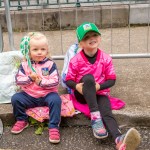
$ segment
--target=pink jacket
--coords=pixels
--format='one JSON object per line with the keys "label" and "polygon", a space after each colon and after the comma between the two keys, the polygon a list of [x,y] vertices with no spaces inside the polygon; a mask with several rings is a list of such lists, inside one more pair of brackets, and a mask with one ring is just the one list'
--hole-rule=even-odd
{"label": "pink jacket", "polygon": [[[112,63],[112,59],[110,56],[99,49],[96,62],[94,64],[90,64],[87,59],[84,55],[83,51],[81,51],[72,58],[70,62],[68,72],[66,76],[66,81],[68,80],[72,80],[78,83],[83,76],[87,74],[92,74],[94,77],[96,82],[99,83],[99,84],[104,82],[109,79],[116,79],[116,76],[114,68]],[[110,88],[98,91],[97,90],[97,94],[102,95],[106,95],[108,96],[111,103],[111,108],[117,110],[122,108],[125,106],[125,102],[117,98],[113,97],[110,96]],[[74,95],[75,94],[71,94],[71,98],[75,108],[83,113],[87,116],[90,117],[90,112],[89,108],[87,104],[82,104],[77,101]]]}
{"label": "pink jacket", "polygon": [[17,74],[16,75],[16,84],[20,86],[22,90],[31,96],[37,98],[46,96],[48,93],[53,92],[57,92],[58,87],[57,87],[59,83],[59,77],[57,68],[55,63],[51,60],[47,58],[44,59],[44,60],[38,63],[36,63],[32,61],[32,65],[36,71],[36,73],[40,76],[42,80],[39,85],[36,85],[29,76],[30,72],[31,74],[31,70],[28,66],[27,62],[22,62],[22,63],[19,69]]}
{"label": "pink jacket", "polygon": [[[66,81],[68,80],[72,80],[76,82],[77,83],[79,83],[80,79],[85,75],[88,74],[92,74],[94,77],[96,82],[100,84],[105,82],[106,80],[111,79],[116,79],[116,76],[114,68],[112,62],[112,58],[110,56],[99,49],[98,52],[97,59],[94,64],[89,63],[83,52],[84,51],[81,51],[75,56],[71,59],[69,66],[68,72],[66,77]],[[101,94],[105,95],[109,93],[110,91],[109,87],[108,89],[103,90],[99,91],[97,91],[97,94]]]}

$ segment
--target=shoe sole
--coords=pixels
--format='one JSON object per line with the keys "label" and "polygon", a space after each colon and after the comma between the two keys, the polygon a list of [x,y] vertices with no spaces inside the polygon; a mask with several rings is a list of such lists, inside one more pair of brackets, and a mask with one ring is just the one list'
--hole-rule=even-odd
{"label": "shoe sole", "polygon": [[20,133],[26,128],[29,126],[29,122],[22,130],[18,131],[11,131],[11,133],[15,134],[19,134]]}
{"label": "shoe sole", "polygon": [[98,139],[103,139],[107,137],[108,137],[108,131],[107,134],[104,136],[97,136],[93,131],[94,136]]}
{"label": "shoe sole", "polygon": [[61,141],[59,140],[53,140],[49,138],[49,141],[54,144],[57,144]]}
{"label": "shoe sole", "polygon": [[121,147],[125,144],[126,145],[126,149],[124,150],[137,150],[135,149],[139,146],[141,139],[141,137],[139,133],[136,129],[132,128],[126,133],[126,135],[123,141],[123,142],[120,147],[119,150],[121,150]]}

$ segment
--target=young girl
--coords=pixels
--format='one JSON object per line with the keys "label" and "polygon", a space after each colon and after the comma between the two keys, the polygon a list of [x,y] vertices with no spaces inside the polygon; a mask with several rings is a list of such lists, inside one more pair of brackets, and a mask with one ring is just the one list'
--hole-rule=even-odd
{"label": "young girl", "polygon": [[47,57],[48,55],[48,41],[46,37],[41,33],[35,32],[31,32],[33,33],[30,33],[22,39],[20,46],[21,46],[21,50],[23,54],[26,58],[26,60],[22,62],[19,69],[17,74],[16,75],[16,83],[21,87],[22,91],[13,95],[11,99],[12,104],[13,108],[13,113],[17,121],[16,122],[12,128],[11,131],[13,134],[17,134],[21,132],[26,128],[28,127],[28,117],[26,113],[26,109],[35,107],[40,106],[48,106],[50,111],[49,118],[49,126],[48,124],[49,132],[49,141],[53,143],[60,143],[59,123],[60,125],[61,100],[57,92],[57,87],[59,83],[59,78],[58,71],[56,65],[52,60]]}
{"label": "young girl", "polygon": [[111,134],[116,144],[116,148],[119,150],[135,150],[138,145],[139,145],[140,141],[140,135],[136,129],[132,128],[126,134],[122,135],[117,123],[112,113],[111,106],[109,98],[110,87],[114,85],[116,80],[116,76],[112,62],[111,57],[98,48],[101,39],[100,36],[101,34],[95,24],[86,22],[79,26],[76,31],[77,37],[82,50],[71,59],[69,66],[68,72],[66,76],[66,82],[67,86],[73,90],[75,100],[74,101],[75,106],[76,104],[76,109],[80,110],[81,112],[85,112],[85,104],[87,104],[89,108],[90,112],[91,121],[93,132],[95,137],[100,139],[108,136],[108,132]]}

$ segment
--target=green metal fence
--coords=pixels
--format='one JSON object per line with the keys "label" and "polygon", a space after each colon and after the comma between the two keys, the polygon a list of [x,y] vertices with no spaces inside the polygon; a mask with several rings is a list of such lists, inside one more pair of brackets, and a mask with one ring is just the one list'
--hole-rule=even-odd
{"label": "green metal fence", "polygon": [[[81,4],[86,3],[93,3],[108,2],[125,2],[140,3],[148,3],[149,0],[9,0],[9,6],[12,7],[16,7],[19,9],[17,10],[22,10],[22,7],[31,6],[41,6],[45,5],[43,6],[54,5],[70,4],[74,4],[79,7],[80,7]],[[0,0],[0,8],[3,8],[4,6],[4,0]]]}

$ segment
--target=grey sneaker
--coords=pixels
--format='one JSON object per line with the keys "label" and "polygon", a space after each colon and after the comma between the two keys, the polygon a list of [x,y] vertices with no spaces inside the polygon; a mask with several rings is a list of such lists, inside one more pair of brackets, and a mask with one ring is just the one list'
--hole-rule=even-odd
{"label": "grey sneaker", "polygon": [[139,146],[141,139],[141,138],[139,133],[136,129],[132,128],[128,130],[127,133],[120,136],[116,138],[115,143],[116,141],[116,149],[119,150],[137,150],[135,149]]}
{"label": "grey sneaker", "polygon": [[102,119],[98,119],[94,120],[91,120],[92,124],[93,133],[96,138],[101,139],[106,138],[108,135],[108,133],[103,124],[103,123]]}

